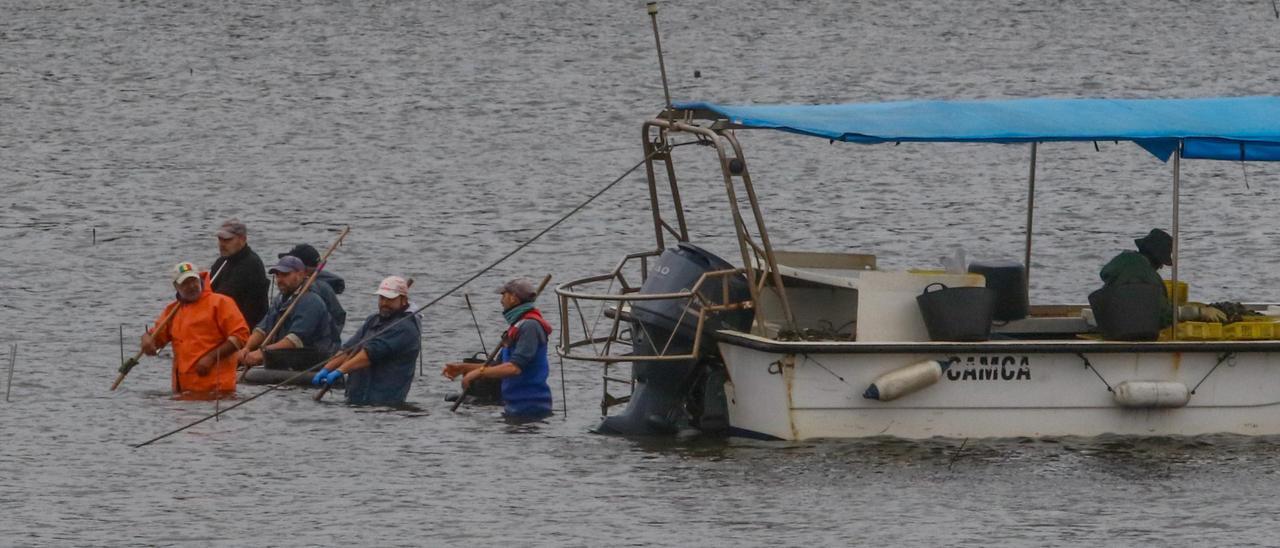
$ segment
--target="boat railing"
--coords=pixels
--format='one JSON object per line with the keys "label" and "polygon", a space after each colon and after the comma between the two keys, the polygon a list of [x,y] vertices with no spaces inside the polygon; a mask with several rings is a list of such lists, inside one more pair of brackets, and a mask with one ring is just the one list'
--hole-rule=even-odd
{"label": "boat railing", "polygon": [[[561,328],[557,354],[566,359],[612,364],[620,362],[696,360],[706,335],[704,327],[710,317],[718,313],[751,308],[751,301],[730,302],[730,281],[745,274],[743,269],[729,269],[704,272],[689,289],[677,292],[640,294],[640,288],[647,276],[649,259],[660,255],[660,250],[627,255],[610,273],[572,280],[557,287]],[[681,304],[679,317],[664,341],[655,340],[642,322],[633,322],[631,311],[633,302],[676,301]],[[644,338],[657,353],[637,353],[631,325],[646,331]],[[687,330],[679,328],[688,324],[695,323],[692,347],[686,350],[684,345],[674,345],[678,338],[687,336]],[[637,267],[640,271],[638,284],[629,276]],[[719,303],[707,297],[719,293]],[[607,288],[601,293],[598,288],[607,284]]]}

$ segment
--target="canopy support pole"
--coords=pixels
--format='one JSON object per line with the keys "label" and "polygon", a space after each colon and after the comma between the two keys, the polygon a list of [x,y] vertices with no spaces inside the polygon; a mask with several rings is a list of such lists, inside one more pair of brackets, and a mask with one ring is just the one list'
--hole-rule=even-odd
{"label": "canopy support pole", "polygon": [[1180,182],[1180,165],[1182,146],[1182,142],[1178,141],[1173,154],[1173,185],[1172,226],[1173,246],[1171,272],[1172,286],[1174,290],[1169,293],[1173,294],[1169,297],[1173,314],[1172,315],[1171,336],[1172,340],[1177,340],[1178,306],[1176,299],[1177,294],[1180,236],[1179,224]]}
{"label": "canopy support pole", "polygon": [[1033,216],[1034,206],[1038,143],[1032,141],[1030,151],[1029,191],[1028,193],[1027,212],[1025,254],[1024,261],[1025,277],[1024,281],[1026,285],[1024,289],[1029,292],[1031,268],[1032,232],[1033,224]]}

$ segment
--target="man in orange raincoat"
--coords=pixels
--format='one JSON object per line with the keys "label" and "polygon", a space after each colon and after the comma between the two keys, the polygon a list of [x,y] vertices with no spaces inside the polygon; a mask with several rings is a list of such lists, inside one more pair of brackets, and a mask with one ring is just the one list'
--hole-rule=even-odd
{"label": "man in orange raincoat", "polygon": [[234,394],[236,385],[237,351],[249,337],[249,330],[234,300],[224,295],[212,292],[208,272],[198,272],[193,263],[183,262],[175,266],[173,284],[177,292],[177,301],[168,305],[157,320],[158,326],[174,307],[180,308],[163,329],[143,335],[141,345],[143,352],[154,356],[158,349],[172,341],[174,350],[172,388],[176,395],[193,399],[217,399]]}

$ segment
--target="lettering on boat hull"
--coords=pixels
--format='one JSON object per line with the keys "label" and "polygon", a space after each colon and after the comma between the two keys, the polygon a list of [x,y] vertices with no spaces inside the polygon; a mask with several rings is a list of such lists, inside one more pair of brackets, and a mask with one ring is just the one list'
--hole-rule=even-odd
{"label": "lettering on boat hull", "polygon": [[946,373],[947,381],[1031,381],[1031,363],[1029,356],[996,355],[994,356],[969,356],[964,358],[953,356],[949,358],[950,366]]}

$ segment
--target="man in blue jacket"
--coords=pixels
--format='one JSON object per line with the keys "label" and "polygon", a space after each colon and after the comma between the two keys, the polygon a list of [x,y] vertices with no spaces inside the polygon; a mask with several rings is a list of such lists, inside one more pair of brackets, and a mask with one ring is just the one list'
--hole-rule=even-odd
{"label": "man in blue jacket", "polygon": [[376,292],[378,299],[378,312],[369,316],[358,330],[343,347],[312,379],[313,384],[320,386],[331,385],[344,375],[349,375],[345,391],[348,404],[393,406],[403,404],[409,392],[421,343],[419,318],[409,310],[408,282],[397,275],[384,278]]}
{"label": "man in blue jacket", "polygon": [[553,329],[534,305],[537,294],[532,282],[525,279],[514,279],[499,287],[504,316],[509,326],[503,338],[504,346],[499,357],[499,364],[490,366],[472,363],[447,363],[442,372],[449,380],[461,375],[464,392],[469,385],[479,379],[501,379],[505,416],[518,419],[539,419],[552,415],[552,394],[547,382],[549,367],[547,354],[548,338]]}
{"label": "man in blue jacket", "polygon": [[[309,290],[304,293],[300,292],[308,277],[305,266],[299,258],[287,255],[268,271],[275,277],[280,296],[253,330],[249,341],[240,352],[239,362],[248,366],[261,365],[264,361],[263,350],[287,350],[291,349],[315,351],[316,361],[328,357],[334,349],[331,333],[332,321],[321,298]],[[270,341],[265,339],[292,304],[292,309]]]}
{"label": "man in blue jacket", "polygon": [[[324,302],[331,319],[331,335],[333,347],[341,346],[341,334],[344,328],[347,314],[339,302],[337,295],[341,293],[345,287],[345,283],[343,279],[330,271],[327,265],[316,277],[315,283],[311,286],[310,291],[315,293]],[[301,260],[306,267],[306,272],[309,277],[319,266],[321,257],[319,253],[313,246],[304,243],[296,245],[287,253],[278,254],[278,257],[293,256]]]}

